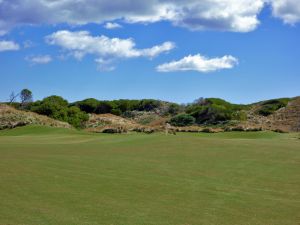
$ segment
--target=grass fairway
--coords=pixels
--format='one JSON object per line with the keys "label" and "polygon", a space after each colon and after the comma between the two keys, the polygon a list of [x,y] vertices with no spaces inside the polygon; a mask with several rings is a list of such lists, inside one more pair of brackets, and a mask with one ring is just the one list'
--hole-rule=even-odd
{"label": "grass fairway", "polygon": [[265,132],[250,133],[190,134],[179,134],[175,136],[166,136],[162,134],[145,135],[139,134],[117,135],[91,134],[61,129],[37,127],[26,127],[13,130],[0,132],[0,225],[7,225],[144,225],[300,225],[300,141],[297,134],[281,134]]}

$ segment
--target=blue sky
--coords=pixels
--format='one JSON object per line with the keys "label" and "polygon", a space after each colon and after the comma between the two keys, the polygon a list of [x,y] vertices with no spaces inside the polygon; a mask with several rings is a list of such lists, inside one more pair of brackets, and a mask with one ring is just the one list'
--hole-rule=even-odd
{"label": "blue sky", "polygon": [[[1,68],[0,101],[6,101],[12,91],[17,92],[24,88],[32,90],[35,99],[40,99],[53,94],[62,96],[71,102],[91,97],[99,99],[132,99],[151,98],[186,103],[200,97],[219,97],[235,103],[248,103],[271,98],[300,96],[300,44],[300,5],[296,0],[286,0],[279,3],[275,0],[266,2],[262,0],[244,0],[242,5],[235,0],[208,0],[201,3],[191,0],[186,1],[193,6],[186,15],[178,12],[183,9],[189,9],[190,5],[174,6],[169,2],[167,13],[158,11],[148,12],[142,7],[126,12],[127,0],[120,1],[112,6],[105,0],[85,2],[95,4],[95,10],[104,10],[109,6],[114,15],[87,18],[77,12],[67,4],[69,0],[61,0],[58,6],[63,12],[66,8],[75,15],[60,18],[56,7],[57,21],[46,19],[33,10],[29,17],[30,4],[43,4],[38,0],[27,0],[26,6],[20,1],[12,1],[0,0],[0,24],[0,64]],[[258,5],[251,5],[253,9],[238,16],[235,8],[248,6],[256,1]],[[233,7],[227,9],[225,18],[217,5],[225,2]],[[44,13],[55,17],[49,6],[39,5]],[[22,11],[15,11],[9,4],[20,7]],[[155,4],[165,5],[165,1],[153,0]],[[11,17],[2,14],[8,10]]]}

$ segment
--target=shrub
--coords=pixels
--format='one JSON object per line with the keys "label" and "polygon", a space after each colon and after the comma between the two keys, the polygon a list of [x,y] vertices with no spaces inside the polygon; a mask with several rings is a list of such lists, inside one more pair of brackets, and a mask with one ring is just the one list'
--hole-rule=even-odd
{"label": "shrub", "polygon": [[69,107],[68,103],[66,100],[59,96],[51,96],[46,98],[45,97],[42,101],[38,101],[32,104],[31,109],[31,111],[35,112],[39,114],[45,115],[54,119],[70,123],[72,125],[77,128],[81,128],[83,126],[83,122],[88,120],[88,115],[77,107],[75,106]]}
{"label": "shrub", "polygon": [[173,115],[174,115],[178,114],[181,110],[181,106],[177,104],[173,103],[171,103],[168,107],[168,114]]}
{"label": "shrub", "polygon": [[77,128],[82,128],[83,126],[83,122],[87,121],[88,120],[88,116],[85,112],[81,111],[78,107],[74,106],[72,107],[70,107],[67,111],[67,122]]}
{"label": "shrub", "polygon": [[193,116],[186,114],[182,114],[175,116],[172,118],[171,117],[170,123],[171,125],[176,126],[182,127],[183,126],[189,126],[195,123],[195,118]]}
{"label": "shrub", "polygon": [[123,113],[122,112],[119,108],[115,109],[112,109],[111,112],[113,114],[119,116]]}

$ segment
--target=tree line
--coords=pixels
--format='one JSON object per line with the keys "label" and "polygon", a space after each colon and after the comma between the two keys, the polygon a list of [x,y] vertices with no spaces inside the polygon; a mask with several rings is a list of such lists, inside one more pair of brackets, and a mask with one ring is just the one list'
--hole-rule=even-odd
{"label": "tree line", "polygon": [[[33,101],[33,93],[28,89],[24,89],[18,94],[11,93],[9,103],[15,107],[23,110],[27,110],[51,117],[55,119],[67,122],[75,127],[80,128],[84,126],[84,122],[89,118],[88,114],[104,114],[108,113],[124,117],[131,117],[135,116],[132,112],[136,111],[151,112],[170,118],[169,123],[175,126],[187,126],[195,124],[201,125],[206,124],[210,125],[213,124],[227,123],[228,121],[237,120],[239,121],[248,119],[245,110],[249,109],[250,105],[233,104],[218,98],[200,98],[189,104],[183,105],[153,99],[131,100],[124,99],[108,101],[99,100],[92,98],[70,103],[64,98],[55,95],[44,98],[43,100]],[[286,99],[280,99],[266,102],[258,113],[263,114],[271,113],[271,111],[286,104],[288,100]],[[20,102],[16,101],[19,96]]]}

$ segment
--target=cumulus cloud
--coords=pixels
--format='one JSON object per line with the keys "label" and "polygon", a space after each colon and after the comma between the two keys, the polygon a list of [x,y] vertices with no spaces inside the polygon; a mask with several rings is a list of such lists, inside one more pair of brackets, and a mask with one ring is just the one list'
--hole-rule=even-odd
{"label": "cumulus cloud", "polygon": [[176,5],[175,17],[170,21],[175,25],[185,27],[192,30],[218,30],[223,31],[244,32],[248,32],[254,30],[260,23],[257,17],[262,9],[264,5],[264,0],[201,0],[203,1],[193,0],[184,1],[176,0],[178,1],[173,1]]}
{"label": "cumulus cloud", "polygon": [[114,29],[118,29],[123,27],[120,25],[121,24],[110,22],[108,22],[103,26],[107,29],[111,29],[109,30]]}
{"label": "cumulus cloud", "polygon": [[174,25],[184,27],[193,30],[214,30],[240,32],[248,32],[254,30],[260,23],[258,16],[263,8],[267,4],[271,4],[273,9],[273,15],[280,18],[286,23],[292,24],[300,21],[299,0],[183,0],[151,0],[143,1],[121,0],[27,0],[0,0],[0,35],[4,34],[15,26],[22,25],[54,24],[67,23],[74,25],[80,25],[90,23],[101,23],[110,21],[112,26],[114,20],[120,20],[131,23],[151,23],[161,21],[168,21]]}
{"label": "cumulus cloud", "polygon": [[52,61],[52,57],[49,55],[39,55],[37,56],[31,56],[24,58],[28,61],[33,65],[40,64],[47,64],[51,62]]}
{"label": "cumulus cloud", "polygon": [[16,43],[12,41],[0,41],[0,52],[7,51],[15,51],[20,49],[20,46]]}
{"label": "cumulus cloud", "polygon": [[74,25],[92,23],[101,23],[118,19],[132,23],[151,23],[159,21],[168,21],[177,26],[181,26],[193,30],[204,30],[204,29],[225,31],[246,32],[254,30],[259,23],[258,16],[264,5],[265,0],[184,0],[151,0],[143,1],[121,0],[58,0],[2,0],[0,3],[0,31],[4,32],[15,26],[25,24],[49,24],[68,23]]}
{"label": "cumulus cloud", "polygon": [[283,20],[285,23],[290,24],[294,24],[300,21],[300,4],[299,0],[270,0],[270,2],[272,5],[273,11],[273,15]]}
{"label": "cumulus cloud", "polygon": [[104,35],[98,36],[93,36],[87,31],[83,31],[73,32],[65,30],[61,30],[54,33],[46,37],[46,42],[51,45],[56,45],[62,48],[77,59],[81,59],[87,55],[93,55],[97,56],[97,64],[103,64],[103,59],[105,62],[117,59],[132,58],[143,57],[152,58],[157,56],[165,52],[168,52],[174,48],[175,44],[171,42],[166,42],[160,45],[157,45],[150,48],[142,49],[138,49],[133,39],[129,38],[130,39],[110,38]]}
{"label": "cumulus cloud", "polygon": [[184,58],[177,61],[174,61],[160,65],[156,68],[158,72],[167,72],[188,71],[195,71],[204,73],[218,71],[216,70],[226,69],[230,69],[234,67],[234,66],[238,64],[238,59],[230,55],[226,55],[220,58],[208,58],[203,56],[199,54],[195,55],[191,55],[184,57]]}

